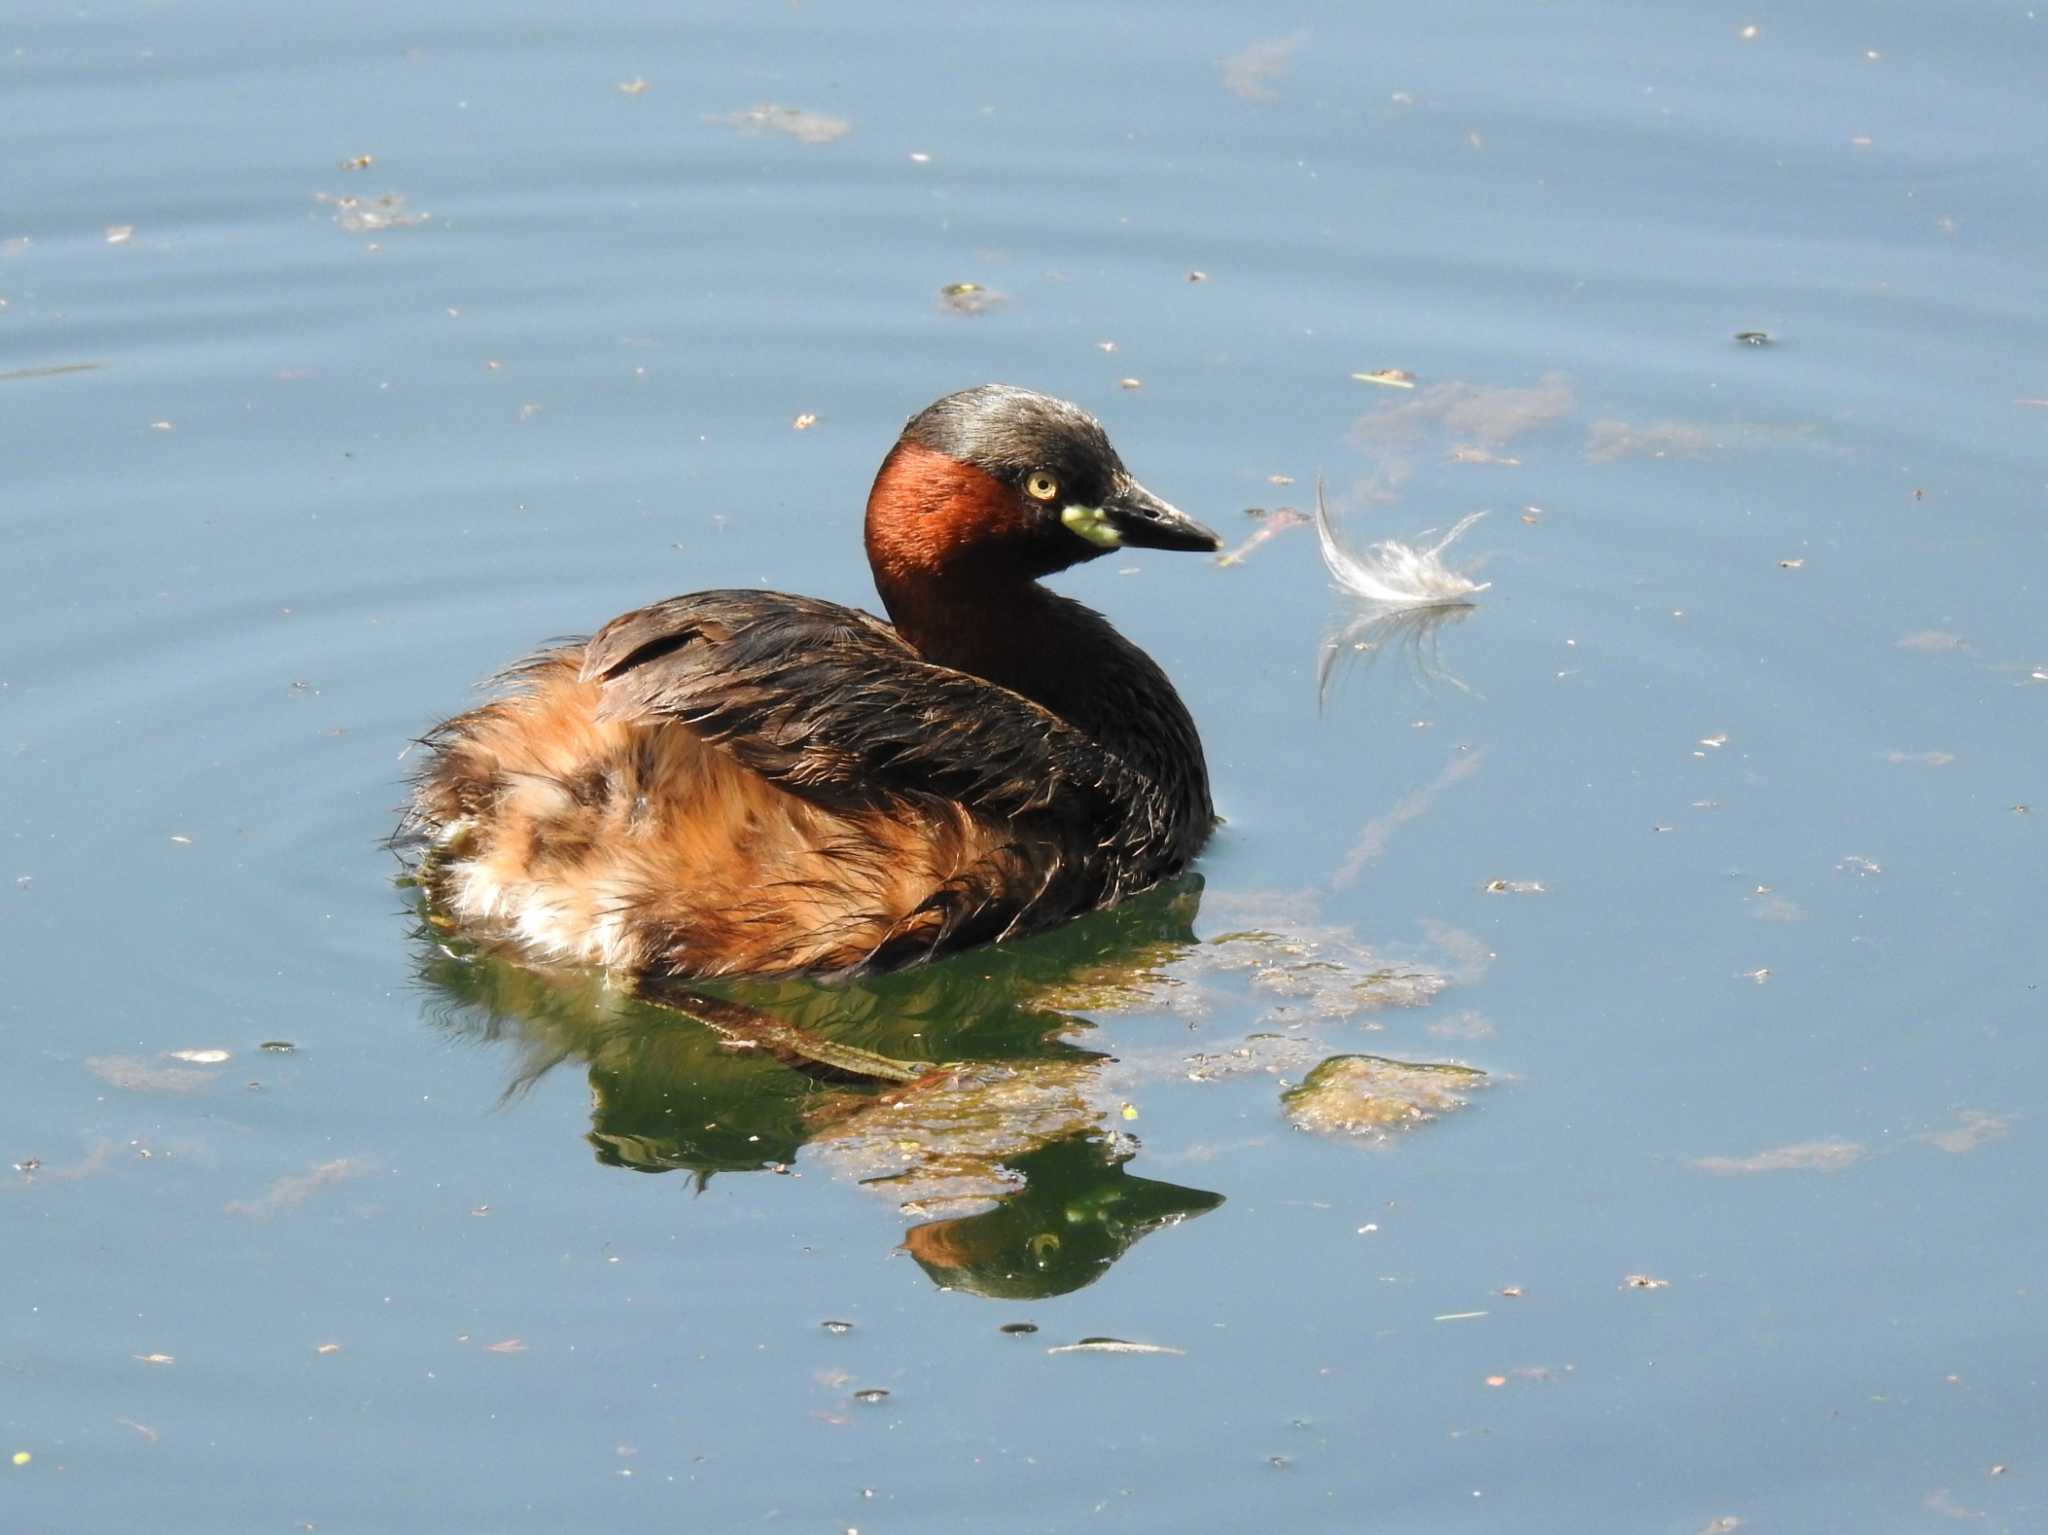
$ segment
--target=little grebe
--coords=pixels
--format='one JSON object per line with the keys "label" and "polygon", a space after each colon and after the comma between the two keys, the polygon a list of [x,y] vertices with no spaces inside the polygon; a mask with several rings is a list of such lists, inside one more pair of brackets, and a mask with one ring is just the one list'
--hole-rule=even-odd
{"label": "little grebe", "polygon": [[1122,546],[1213,552],[1217,536],[1147,491],[1128,474],[1098,421],[1068,402],[994,384],[944,397],[911,419],[880,469],[866,505],[865,544],[878,591],[894,625],[826,601],[760,590],[714,590],[673,598],[617,617],[589,640],[547,650],[505,674],[511,693],[431,731],[403,834],[429,846],[421,873],[435,907],[462,926],[540,957],[678,977],[881,969],[1046,927],[1150,886],[1185,869],[1214,821],[1199,737],[1161,668],[1094,611],[1042,588],[1037,579]]}

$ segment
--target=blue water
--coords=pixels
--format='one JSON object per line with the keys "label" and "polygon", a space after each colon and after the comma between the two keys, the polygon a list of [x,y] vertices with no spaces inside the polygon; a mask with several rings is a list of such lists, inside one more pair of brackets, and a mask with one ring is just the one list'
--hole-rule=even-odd
{"label": "blue water", "polygon": [[[0,196],[0,950],[10,976],[0,1048],[0,1176],[0,1530],[435,1532],[590,1529],[1653,1531],[2043,1527],[2042,951],[2048,645],[2040,586],[2048,447],[2042,20],[2022,6],[1304,8],[1263,20],[1226,6],[279,8],[28,2],[0,47],[8,171]],[[1159,657],[1201,722],[1224,826],[1193,888],[1107,923],[795,1008],[862,1048],[998,1063],[1037,1096],[913,1134],[1027,1186],[983,1222],[877,1184],[876,1095],[729,1051],[583,977],[537,978],[481,959],[424,923],[385,849],[414,737],[527,647],[672,591],[755,583],[873,605],[857,542],[866,483],[906,413],[990,378],[1033,385],[1096,409],[1143,480],[1238,543],[1323,480],[1354,547],[1490,513],[1456,548],[1492,585],[1463,618],[1324,652],[1356,619],[1297,526],[1225,568],[1192,556],[1115,556],[1060,580]],[[1317,1054],[1361,1051],[1486,1069],[1470,1106],[1380,1145],[1292,1129],[1279,1094]],[[1231,968],[1247,927],[1341,974],[1381,963],[1443,983],[1422,1005],[1330,1009]],[[847,125],[824,143],[724,119],[770,103]],[[1173,984],[1102,995],[1101,974],[1157,962]],[[1048,1353],[1102,1334],[1180,1354]],[[963,316],[940,293],[966,281],[1004,300]]]}

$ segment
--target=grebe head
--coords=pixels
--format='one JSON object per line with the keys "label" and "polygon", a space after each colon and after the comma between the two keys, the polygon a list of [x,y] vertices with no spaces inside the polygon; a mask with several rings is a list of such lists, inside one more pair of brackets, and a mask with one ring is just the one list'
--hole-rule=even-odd
{"label": "grebe head", "polygon": [[1032,580],[1123,546],[1213,552],[1222,546],[1217,535],[1145,489],[1129,474],[1097,419],[1070,403],[1009,385],[986,385],[944,397],[911,418],[878,474],[867,508],[866,540],[878,587],[889,606],[936,582],[972,588]]}

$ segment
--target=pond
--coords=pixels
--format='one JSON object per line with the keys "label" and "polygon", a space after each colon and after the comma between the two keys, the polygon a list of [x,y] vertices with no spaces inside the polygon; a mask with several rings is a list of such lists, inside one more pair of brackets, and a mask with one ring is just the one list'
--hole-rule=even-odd
{"label": "pond", "polygon": [[[2048,806],[2048,325],[2041,302],[2044,21],[2025,8],[1358,7],[777,5],[279,8],[26,0],[0,62],[15,144],[0,210],[0,947],[10,976],[0,1066],[0,1220],[11,1279],[0,1350],[0,1525],[9,1531],[1116,1530],[2029,1530],[2044,1524],[2044,956],[2038,898]],[[954,388],[1024,383],[1095,410],[1145,483],[1225,535],[1226,556],[1117,554],[1057,579],[1160,661],[1201,725],[1222,826],[1192,876],[1055,933],[855,985],[736,985],[679,1000],[479,951],[422,904],[387,846],[421,734],[532,645],[677,591],[759,585],[875,607],[859,541],[865,490],[906,415]],[[1334,589],[1309,520],[1321,485],[1339,550],[1429,544],[1480,511],[1442,558],[1479,586],[1463,603],[1385,619]]]}

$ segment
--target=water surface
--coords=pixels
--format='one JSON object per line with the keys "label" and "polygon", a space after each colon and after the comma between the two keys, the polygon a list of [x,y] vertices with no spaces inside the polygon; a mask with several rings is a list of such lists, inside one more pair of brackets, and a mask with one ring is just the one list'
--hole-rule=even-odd
{"label": "water surface", "polygon": [[[1229,6],[360,8],[331,16],[228,5],[19,6],[0,65],[13,149],[0,216],[0,845],[9,1024],[0,1036],[1,1216],[12,1276],[0,1368],[1,1524],[10,1530],[1112,1529],[1646,1530],[2036,1528],[2043,1520],[2041,996],[2048,637],[2043,630],[2042,22],[2024,8],[1829,4],[1790,13],[1587,5],[1244,14]],[[383,847],[416,735],[527,646],[677,590],[756,583],[872,605],[857,539],[865,485],[906,413],[989,378],[1035,385],[1098,410],[1138,475],[1239,542],[1322,479],[1357,544],[1489,514],[1461,543],[1492,588],[1434,627],[1360,631],[1297,527],[1232,563],[1119,555],[1062,579],[1161,659],[1202,724],[1224,828],[1190,884],[1045,940],[833,995],[778,995],[797,1038],[975,1067],[953,1096],[914,1098],[719,1037],[585,976],[541,977],[476,956],[423,920]],[[1469,1105],[1384,1142],[1294,1129],[1281,1095],[1326,1054],[1478,1066]],[[1179,1353],[1048,1352],[1099,1335]],[[971,281],[1002,300],[960,315],[940,290]]]}

